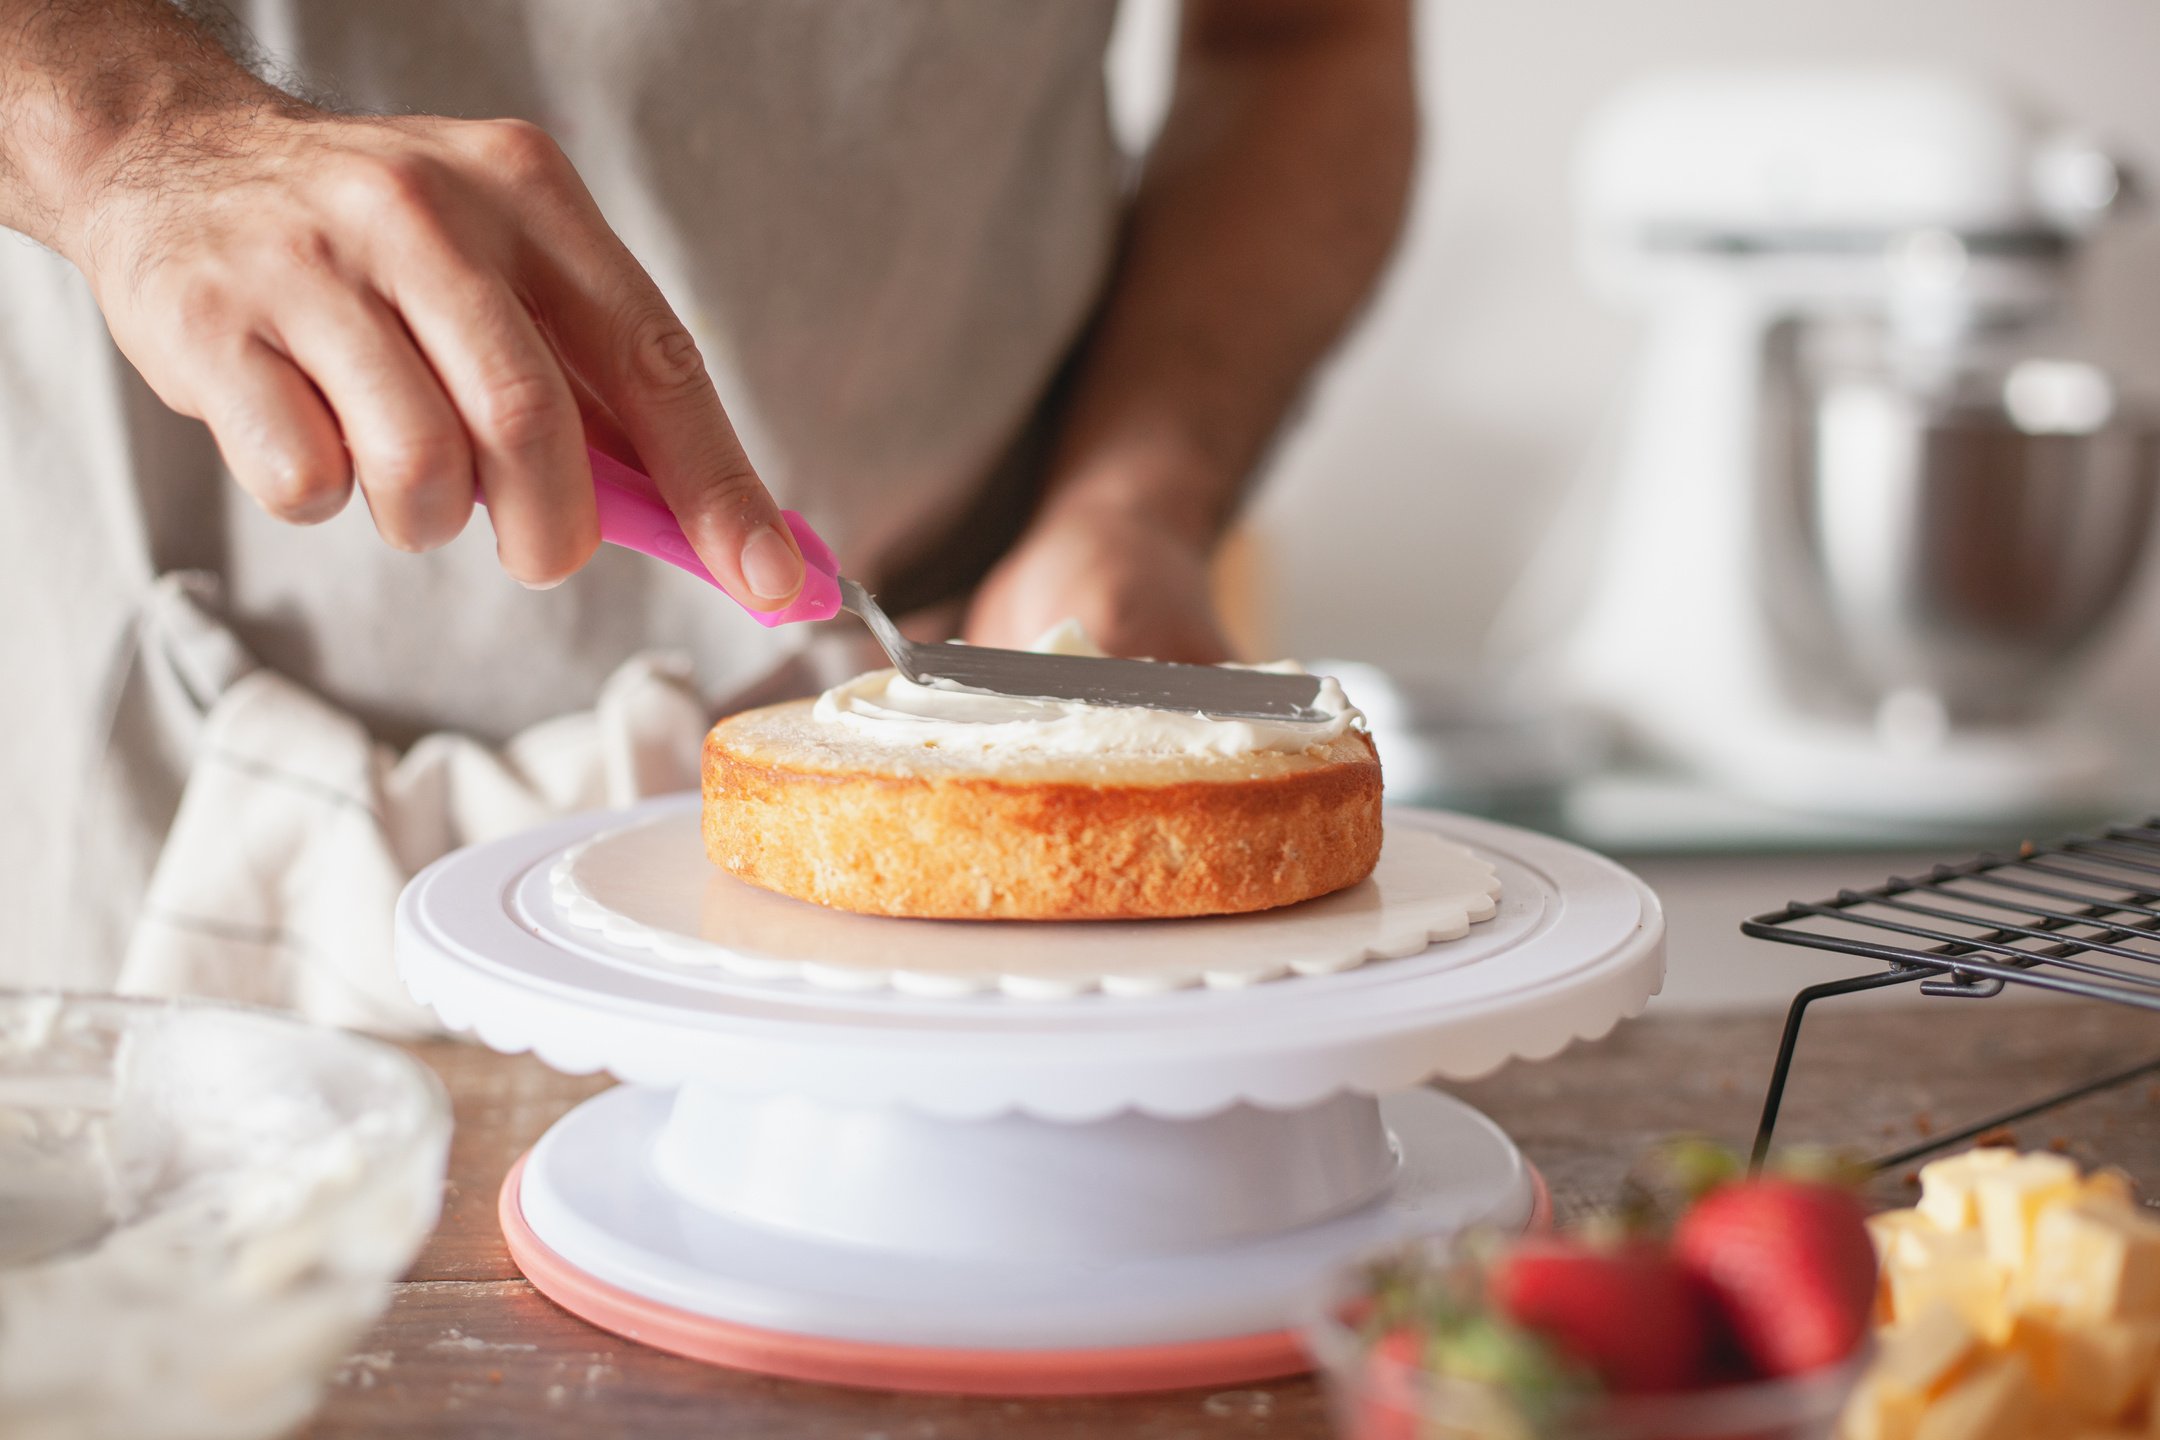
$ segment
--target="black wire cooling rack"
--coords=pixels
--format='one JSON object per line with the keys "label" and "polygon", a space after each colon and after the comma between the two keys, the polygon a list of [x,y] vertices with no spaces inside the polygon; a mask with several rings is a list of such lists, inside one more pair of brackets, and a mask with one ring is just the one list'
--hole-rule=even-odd
{"label": "black wire cooling rack", "polygon": [[[1937,866],[1923,877],[1895,877],[1869,890],[1842,889],[1833,900],[1797,904],[1746,921],[1740,929],[1750,937],[1864,957],[1881,963],[1885,969],[1801,989],[1790,1007],[1752,1152],[1758,1166],[1768,1152],[1804,1018],[1811,1003],[1840,995],[1916,982],[1929,997],[1984,1000],[2019,985],[2160,1011],[2160,816],[2090,834]],[[2160,1069],[2160,1056],[1873,1160],[1876,1169],[1896,1168],[1937,1150]]]}

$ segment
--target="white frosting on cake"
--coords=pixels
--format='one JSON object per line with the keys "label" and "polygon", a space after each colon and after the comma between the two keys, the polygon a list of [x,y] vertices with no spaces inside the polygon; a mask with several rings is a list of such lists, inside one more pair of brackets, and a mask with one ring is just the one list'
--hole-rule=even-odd
{"label": "white frosting on cake", "polygon": [[[917,684],[888,668],[863,674],[823,693],[815,704],[814,718],[870,740],[902,746],[1018,750],[1065,755],[1116,754],[1242,755],[1265,751],[1297,753],[1364,726],[1363,714],[1349,704],[1336,680],[1323,678],[1314,705],[1328,717],[1314,722],[1230,719],[1144,708],[1015,698],[962,688]],[[1044,654],[1101,655],[1077,623],[1069,620],[1040,638],[1032,648]],[[1303,673],[1300,666],[1286,661],[1251,668],[1280,673]]]}

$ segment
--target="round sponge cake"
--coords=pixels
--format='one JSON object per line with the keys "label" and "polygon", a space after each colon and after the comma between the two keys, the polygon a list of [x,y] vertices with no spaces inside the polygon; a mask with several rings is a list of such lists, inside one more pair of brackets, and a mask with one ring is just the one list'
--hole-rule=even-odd
{"label": "round sponge cake", "polygon": [[704,844],[712,862],[743,881],[798,899],[861,913],[928,918],[1070,920],[1153,918],[1246,912],[1296,903],[1355,884],[1371,873],[1381,847],[1381,771],[1370,736],[1352,729],[1298,753],[1266,750],[1245,754],[1055,754],[1016,749],[884,744],[817,720],[807,699],[740,713],[713,727],[705,742],[702,769]]}

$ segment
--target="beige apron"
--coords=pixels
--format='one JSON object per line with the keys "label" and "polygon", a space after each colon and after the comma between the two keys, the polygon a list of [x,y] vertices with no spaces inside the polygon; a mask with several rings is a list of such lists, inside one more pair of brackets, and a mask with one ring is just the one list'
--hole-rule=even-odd
{"label": "beige apron", "polygon": [[[307,531],[269,522],[229,483],[202,428],[166,414],[111,346],[83,284],[65,264],[24,241],[0,251],[0,596],[13,623],[1,628],[0,909],[8,919],[0,982],[216,993],[390,1030],[420,1024],[389,972],[389,906],[405,876],[446,849],[574,809],[695,784],[696,737],[715,707],[812,688],[861,660],[845,636],[761,631],[721,598],[672,570],[611,550],[559,590],[530,594],[498,573],[483,517],[445,550],[417,558],[381,546],[360,507]],[[609,218],[695,331],[750,453],[783,503],[806,511],[850,566],[918,605],[965,584],[1023,515],[1040,406],[1099,294],[1114,243],[1123,167],[1108,130],[1101,65],[1113,0],[1001,5],[969,0],[526,0],[283,0],[243,15],[275,63],[348,106],[537,119],[563,143]]]}

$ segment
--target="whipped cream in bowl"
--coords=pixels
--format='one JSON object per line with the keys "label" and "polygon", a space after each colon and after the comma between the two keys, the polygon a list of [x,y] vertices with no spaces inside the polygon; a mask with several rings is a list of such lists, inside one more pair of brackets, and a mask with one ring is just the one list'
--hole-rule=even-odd
{"label": "whipped cream in bowl", "polygon": [[281,1015],[218,1005],[0,990],[0,1435],[180,1440],[265,1440],[288,1433],[314,1410],[324,1379],[378,1314],[434,1223],[440,1203],[451,1114],[439,1083],[420,1063],[382,1043]]}
{"label": "whipped cream in bowl", "polygon": [[[1323,679],[1315,704],[1327,717],[1316,721],[1261,720],[1057,700],[1016,698],[952,685],[917,684],[889,668],[860,675],[823,693],[814,704],[813,718],[879,744],[947,749],[1023,750],[1041,754],[1083,756],[1105,754],[1242,756],[1264,752],[1301,753],[1366,725],[1334,679]],[[1038,653],[1101,656],[1078,623],[1068,620],[1042,637],[1030,648]],[[1275,673],[1304,673],[1299,665],[1287,661],[1248,667]]]}

